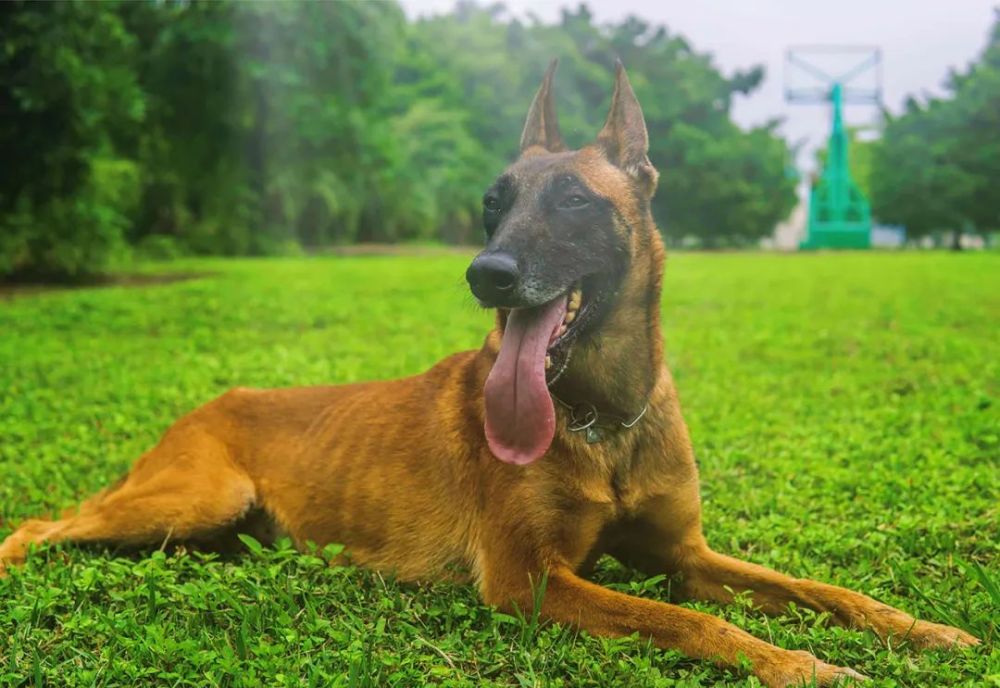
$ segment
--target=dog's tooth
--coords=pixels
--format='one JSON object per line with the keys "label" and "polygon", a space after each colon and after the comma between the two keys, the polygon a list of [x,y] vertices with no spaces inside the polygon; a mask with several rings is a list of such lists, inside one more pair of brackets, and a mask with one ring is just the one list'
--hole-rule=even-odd
{"label": "dog's tooth", "polygon": [[552,361],[551,356],[547,355],[545,358],[545,368],[548,369],[552,366]]}
{"label": "dog's tooth", "polygon": [[571,323],[575,318],[576,316],[576,311],[570,311],[566,313],[565,321],[563,321],[567,324]]}
{"label": "dog's tooth", "polygon": [[572,293],[569,300],[569,309],[574,311],[579,308],[582,300],[582,293],[579,289],[575,289]]}
{"label": "dog's tooth", "polygon": [[557,337],[562,335],[567,331],[567,327],[564,323],[563,326],[562,324],[557,332]]}

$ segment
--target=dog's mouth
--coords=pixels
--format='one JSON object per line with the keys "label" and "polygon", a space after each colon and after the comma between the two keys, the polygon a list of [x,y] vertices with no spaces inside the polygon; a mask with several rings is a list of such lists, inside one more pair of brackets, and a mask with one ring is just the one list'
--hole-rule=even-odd
{"label": "dog's mouth", "polygon": [[521,465],[530,463],[541,457],[551,444],[555,429],[555,412],[548,388],[562,373],[568,364],[573,345],[592,324],[599,313],[599,307],[603,299],[599,290],[591,291],[588,287],[589,280],[584,279],[554,299],[535,307],[510,310],[502,337],[500,352],[486,382],[484,392],[487,440],[493,455],[506,462]]}
{"label": "dog's mouth", "polygon": [[554,333],[548,347],[545,363],[546,377],[550,387],[562,374],[568,365],[574,344],[584,335],[593,329],[600,317],[607,290],[602,289],[600,279],[597,275],[579,280],[561,298],[566,298],[566,311],[562,323]]}

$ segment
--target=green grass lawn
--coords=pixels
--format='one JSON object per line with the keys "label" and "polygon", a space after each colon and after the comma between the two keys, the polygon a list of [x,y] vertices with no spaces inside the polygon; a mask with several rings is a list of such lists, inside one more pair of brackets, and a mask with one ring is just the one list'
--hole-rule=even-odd
{"label": "green grass lawn", "polygon": [[[664,298],[666,346],[701,465],[705,530],[713,547],[790,573],[856,588],[919,616],[965,628],[986,641],[975,651],[918,653],[882,645],[870,634],[826,626],[820,616],[799,609],[772,620],[745,605],[699,605],[782,647],[804,649],[874,677],[873,686],[1000,686],[1000,650],[996,649],[1000,575],[1000,476],[1000,254],[843,254],[839,255],[677,254],[668,259]],[[753,679],[651,648],[640,639],[601,640],[558,626],[537,626],[483,608],[472,589],[448,585],[410,586],[359,570],[326,567],[318,557],[294,554],[287,546],[226,560],[194,553],[119,555],[67,546],[44,549],[0,585],[0,685],[63,686],[679,686],[760,685]],[[215,272],[213,277],[170,285],[53,292],[0,301],[0,538],[26,517],[65,508],[120,475],[181,414],[235,385],[284,386],[396,377],[421,371],[450,352],[479,345],[492,320],[475,306],[462,280],[467,256],[191,261],[166,268]],[[638,595],[667,599],[666,586],[605,559],[596,575],[603,584]]]}

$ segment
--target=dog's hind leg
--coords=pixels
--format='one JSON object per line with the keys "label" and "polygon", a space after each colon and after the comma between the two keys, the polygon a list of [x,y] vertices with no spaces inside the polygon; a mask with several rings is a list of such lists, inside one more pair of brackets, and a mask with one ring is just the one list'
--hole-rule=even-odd
{"label": "dog's hind leg", "polygon": [[72,542],[117,544],[129,546],[157,545],[167,541],[184,541],[208,537],[234,523],[255,505],[256,493],[253,482],[230,458],[226,445],[206,431],[191,425],[169,432],[160,445],[142,457],[124,480],[83,503],[76,514],[54,521],[32,520],[25,522],[0,545],[0,575],[6,565],[23,563],[29,546],[47,542]]}

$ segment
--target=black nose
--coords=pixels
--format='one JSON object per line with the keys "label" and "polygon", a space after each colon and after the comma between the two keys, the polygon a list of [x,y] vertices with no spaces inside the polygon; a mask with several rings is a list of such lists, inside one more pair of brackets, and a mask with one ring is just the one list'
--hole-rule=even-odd
{"label": "black nose", "polygon": [[510,254],[499,252],[481,254],[475,258],[466,273],[466,278],[474,295],[483,302],[492,306],[505,305],[514,295],[519,279],[519,272],[516,261]]}

